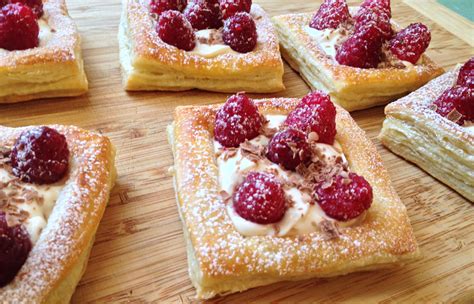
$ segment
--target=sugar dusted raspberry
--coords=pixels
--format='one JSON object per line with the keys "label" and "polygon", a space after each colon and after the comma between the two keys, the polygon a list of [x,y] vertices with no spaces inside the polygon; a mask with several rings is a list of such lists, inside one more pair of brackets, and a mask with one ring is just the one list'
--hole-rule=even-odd
{"label": "sugar dusted raspberry", "polygon": [[151,0],[150,5],[150,12],[157,15],[158,16],[160,15],[164,12],[170,10],[174,10],[182,12],[186,6],[187,4],[187,0]]}
{"label": "sugar dusted raspberry", "polygon": [[177,11],[170,10],[162,13],[158,21],[156,30],[157,30],[159,36],[164,42],[186,51],[191,51],[195,46],[195,34],[193,29],[191,25],[188,21],[183,14]]}
{"label": "sugar dusted raspberry", "polygon": [[287,127],[298,129],[308,134],[310,132],[316,132],[319,138],[318,142],[330,144],[333,144],[336,133],[336,124],[335,120],[336,116],[336,110],[328,95],[319,90],[314,92],[310,93],[303,98],[301,102],[287,117],[284,123]]}
{"label": "sugar dusted raspberry", "polygon": [[288,170],[293,170],[300,164],[308,162],[311,158],[311,153],[306,134],[300,130],[289,128],[275,134],[272,138],[267,147],[267,158],[273,162],[281,165]]}
{"label": "sugar dusted raspberry", "polygon": [[43,1],[41,0],[9,0],[10,3],[20,3],[27,6],[31,8],[34,13],[37,17],[37,18],[41,18],[44,12],[43,11]]}
{"label": "sugar dusted raspberry", "polygon": [[359,32],[364,27],[376,27],[380,32],[384,40],[390,40],[393,36],[393,30],[390,21],[390,17],[386,14],[382,14],[378,13],[374,10],[361,8],[355,18],[356,22],[355,27],[355,32]]}
{"label": "sugar dusted raspberry", "polygon": [[471,57],[461,68],[458,76],[457,83],[457,84],[462,86],[466,86],[472,89],[474,89],[474,57]]}
{"label": "sugar dusted raspberry", "polygon": [[365,0],[360,6],[360,8],[357,14],[358,16],[361,9],[369,9],[377,13],[378,14],[384,14],[391,18],[391,11],[390,0]]}
{"label": "sugar dusted raspberry", "polygon": [[23,50],[37,47],[39,44],[39,27],[36,16],[30,8],[24,5],[18,3],[16,4],[9,4],[3,7],[0,11],[0,48],[2,48],[10,51],[17,50]]}
{"label": "sugar dusted raspberry", "polygon": [[5,213],[0,211],[0,288],[7,285],[8,283],[12,281],[25,262],[31,250],[32,245],[27,232],[23,226],[19,225],[10,227],[7,222]]}
{"label": "sugar dusted raspberry", "polygon": [[371,26],[364,26],[366,27],[361,27],[345,41],[343,43],[336,51],[336,59],[339,64],[360,68],[376,68],[381,60],[382,50],[382,44],[383,38],[382,34],[378,28]]}
{"label": "sugar dusted raspberry", "polygon": [[198,30],[214,28],[220,28],[222,25],[222,20],[218,0],[196,0],[189,3],[185,10],[184,9],[184,14],[195,30]]}
{"label": "sugar dusted raspberry", "polygon": [[252,2],[252,0],[220,0],[220,8],[222,12],[222,16],[224,20],[235,15],[237,13],[241,12],[245,12],[250,13]]}
{"label": "sugar dusted raspberry", "polygon": [[314,192],[314,198],[319,205],[328,216],[340,221],[347,221],[357,217],[370,208],[373,198],[372,188],[368,182],[363,177],[353,173],[349,173],[348,176],[344,177],[340,175],[334,177],[329,181],[324,181],[315,185]]}
{"label": "sugar dusted raspberry", "polygon": [[256,47],[257,41],[257,32],[255,23],[250,14],[244,12],[240,12],[229,18],[225,20],[224,25],[223,34],[223,38],[224,42],[228,45],[235,51],[242,53],[247,53],[252,51]]}
{"label": "sugar dusted raspberry", "polygon": [[69,162],[69,151],[66,138],[55,130],[48,127],[38,127],[24,132],[18,138],[12,150],[11,159],[14,175],[20,178],[25,182],[41,184],[48,184],[56,182],[65,176],[68,170]]}
{"label": "sugar dusted raspberry", "polygon": [[454,86],[443,93],[434,103],[436,107],[436,112],[444,117],[446,117],[460,125],[463,125],[465,121],[469,121],[474,122],[474,99],[473,94],[474,90],[468,87],[460,86]]}
{"label": "sugar dusted raspberry", "polygon": [[310,23],[310,27],[314,28],[318,30],[322,30],[330,28],[336,29],[340,24],[346,21],[351,18],[348,7],[345,0],[325,0],[320,7],[316,13],[313,17]]}
{"label": "sugar dusted raspberry", "polygon": [[237,147],[246,140],[250,140],[259,135],[259,131],[262,125],[262,119],[254,102],[243,93],[239,93],[230,97],[229,97],[225,104],[220,108],[216,115],[214,135],[216,140],[222,145],[226,147]]}
{"label": "sugar dusted raspberry", "polygon": [[285,194],[282,186],[278,180],[271,174],[259,172],[250,172],[233,196],[233,205],[236,212],[243,218],[249,221],[260,224],[269,224],[278,222],[282,219],[286,211],[286,203]]}
{"label": "sugar dusted raspberry", "polygon": [[420,23],[413,23],[395,35],[396,36],[389,41],[390,50],[398,59],[410,62],[410,63],[415,64],[428,47],[430,43],[431,37],[429,29],[424,25]]}

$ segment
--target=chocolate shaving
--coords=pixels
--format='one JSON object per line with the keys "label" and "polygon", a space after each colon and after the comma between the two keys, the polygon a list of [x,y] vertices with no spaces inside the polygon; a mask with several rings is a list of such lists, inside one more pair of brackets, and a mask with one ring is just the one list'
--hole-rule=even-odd
{"label": "chocolate shaving", "polygon": [[261,128],[261,132],[260,133],[265,136],[270,138],[274,136],[278,131],[278,129],[276,128],[271,128],[265,125]]}
{"label": "chocolate shaving", "polygon": [[336,223],[332,221],[326,220],[324,220],[319,223],[319,227],[321,231],[323,234],[323,238],[326,240],[336,239],[339,238],[340,234]]}
{"label": "chocolate shaving", "polygon": [[459,113],[455,107],[451,112],[450,111],[446,117],[446,118],[456,123],[462,118],[462,114],[460,112]]}
{"label": "chocolate shaving", "polygon": [[223,160],[225,161],[229,159],[230,158],[234,157],[237,153],[237,149],[235,148],[228,148],[223,151]]}
{"label": "chocolate shaving", "polygon": [[221,31],[216,29],[211,29],[210,28],[209,37],[199,37],[198,36],[197,41],[202,44],[215,45],[220,44],[224,44]]}
{"label": "chocolate shaving", "polygon": [[222,190],[218,193],[220,194],[222,198],[224,203],[228,203],[226,202],[229,201],[232,197],[231,195],[224,190]]}
{"label": "chocolate shaving", "polygon": [[437,111],[438,108],[436,104],[433,103],[429,105],[428,108],[429,109],[433,111]]}
{"label": "chocolate shaving", "polygon": [[316,132],[310,132],[308,135],[307,139],[308,143],[315,143],[319,140],[319,136],[318,135]]}

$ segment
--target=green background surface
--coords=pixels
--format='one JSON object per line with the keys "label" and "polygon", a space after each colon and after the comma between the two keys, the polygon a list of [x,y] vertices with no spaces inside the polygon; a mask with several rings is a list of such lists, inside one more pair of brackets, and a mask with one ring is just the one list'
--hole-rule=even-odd
{"label": "green background surface", "polygon": [[466,18],[474,22],[474,0],[438,0],[439,3],[445,6]]}

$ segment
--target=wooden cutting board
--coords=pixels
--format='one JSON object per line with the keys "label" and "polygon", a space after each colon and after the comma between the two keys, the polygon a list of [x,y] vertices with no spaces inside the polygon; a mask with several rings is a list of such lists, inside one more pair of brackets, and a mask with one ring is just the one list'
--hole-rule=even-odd
{"label": "wooden cutting board", "polygon": [[[195,293],[188,277],[185,246],[168,169],[174,162],[166,139],[165,128],[171,121],[174,108],[178,105],[218,103],[224,101],[227,95],[195,91],[176,93],[127,93],[122,90],[118,53],[117,32],[121,7],[120,0],[68,0],[70,13],[77,22],[82,35],[86,69],[90,82],[90,93],[82,98],[35,101],[21,104],[0,106],[0,124],[12,127],[35,124],[71,124],[99,131],[109,136],[118,149],[117,162],[119,178],[98,231],[87,270],[73,297],[73,303],[102,302],[193,302]],[[474,207],[466,200],[416,167],[386,150],[377,139],[384,116],[382,107],[353,113],[356,120],[376,144],[389,171],[395,187],[406,206],[424,256],[421,260],[397,269],[360,273],[329,279],[277,284],[214,300],[218,302],[242,303],[247,302],[449,302],[456,300],[474,301]],[[447,70],[474,55],[473,48],[425,16],[420,14],[402,2],[392,0],[394,18],[404,25],[414,22],[423,22],[431,28],[433,38],[428,54]],[[255,0],[272,15],[316,10],[320,1]],[[272,96],[300,97],[308,93],[308,88],[297,74],[285,65],[285,83],[288,90]],[[261,98],[271,95],[254,95]]]}

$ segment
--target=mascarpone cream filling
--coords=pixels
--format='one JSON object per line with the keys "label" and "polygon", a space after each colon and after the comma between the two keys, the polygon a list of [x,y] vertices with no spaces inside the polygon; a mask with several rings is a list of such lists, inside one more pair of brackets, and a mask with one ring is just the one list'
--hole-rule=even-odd
{"label": "mascarpone cream filling", "polygon": [[[196,39],[196,44],[195,48],[190,52],[208,58],[218,57],[217,56],[229,53],[237,53],[228,46],[223,43],[221,38],[221,34],[219,30],[211,29],[207,29],[203,30],[195,31]],[[218,36],[217,43],[215,43],[216,37],[214,36]]]}
{"label": "mascarpone cream filling", "polygon": [[[311,196],[306,192],[300,191],[297,187],[292,187],[284,190],[287,197],[291,199],[292,203],[286,211],[284,217],[277,223],[265,225],[252,222],[245,219],[238,215],[235,210],[231,198],[227,203],[227,212],[238,232],[245,236],[266,235],[275,235],[279,236],[292,235],[299,235],[313,232],[319,230],[318,226],[323,220],[336,221],[325,215],[324,211],[320,208],[318,204],[311,204]],[[278,172],[278,177],[284,181],[289,181],[292,175],[298,175],[297,173],[285,170],[278,165],[266,160],[252,161],[242,155],[241,149],[237,149],[235,154],[229,157],[222,154],[217,158],[217,162],[219,174],[218,180],[221,190],[232,196],[235,188],[243,182],[245,173],[252,171],[274,171]],[[317,144],[318,148],[325,159],[336,159],[339,155],[347,165],[347,162],[340,146],[336,141],[333,146],[320,143]],[[266,115],[265,117],[269,122],[267,126],[270,128],[278,128],[286,118],[286,115]],[[262,135],[250,140],[249,143],[266,146],[270,139]],[[341,226],[349,226],[360,220],[364,217],[362,216],[347,222],[341,223]],[[214,141],[215,153],[222,151],[223,147],[216,141]]]}
{"label": "mascarpone cream filling", "polygon": [[336,45],[340,45],[345,39],[347,34],[347,30],[339,28],[335,29],[329,29],[319,30],[312,28],[308,25],[304,26],[304,31],[317,42],[320,47],[331,59],[335,60],[336,54]]}
{"label": "mascarpone cream filling", "polygon": [[[46,227],[48,220],[61,191],[64,186],[64,183],[58,183],[50,185],[39,185],[20,182],[23,189],[19,190],[9,185],[5,187],[0,188],[7,196],[7,197],[12,196],[16,198],[21,198],[21,200],[13,201],[13,200],[9,203],[14,205],[18,211],[26,215],[26,220],[22,223],[26,229],[33,245],[37,242],[43,229]],[[0,183],[4,184],[17,179],[4,168],[0,168]],[[22,190],[28,192],[37,194],[30,197],[21,197],[19,194]],[[9,215],[8,209],[6,212],[7,216]]]}

